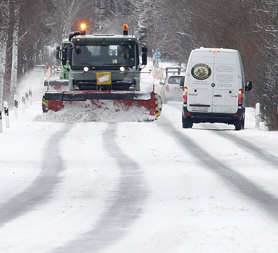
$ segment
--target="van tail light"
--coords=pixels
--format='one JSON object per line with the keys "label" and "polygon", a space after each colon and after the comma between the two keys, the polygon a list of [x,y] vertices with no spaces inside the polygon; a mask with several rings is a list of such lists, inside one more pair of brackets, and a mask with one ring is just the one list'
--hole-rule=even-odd
{"label": "van tail light", "polygon": [[168,92],[169,90],[169,85],[165,85],[167,86],[165,87]]}
{"label": "van tail light", "polygon": [[238,92],[238,106],[242,106],[243,104],[243,91],[241,88]]}
{"label": "van tail light", "polygon": [[186,87],[184,87],[183,92],[183,104],[186,105],[187,105],[187,100],[188,88]]}

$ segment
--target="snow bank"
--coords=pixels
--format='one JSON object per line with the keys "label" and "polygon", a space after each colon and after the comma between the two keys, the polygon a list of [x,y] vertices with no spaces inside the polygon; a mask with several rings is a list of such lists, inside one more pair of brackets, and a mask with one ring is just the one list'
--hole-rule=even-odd
{"label": "snow bank", "polygon": [[128,109],[123,107],[119,105],[118,106],[114,105],[112,101],[106,101],[105,106],[101,108],[94,109],[90,107],[90,104],[86,105],[86,103],[82,102],[76,102],[72,105],[67,105],[67,107],[57,112],[50,111],[44,114],[38,115],[36,118],[37,121],[58,122],[88,122],[92,121],[103,122],[128,122],[147,121],[151,121],[155,119],[155,117],[150,115],[148,110],[143,107],[132,107]]}

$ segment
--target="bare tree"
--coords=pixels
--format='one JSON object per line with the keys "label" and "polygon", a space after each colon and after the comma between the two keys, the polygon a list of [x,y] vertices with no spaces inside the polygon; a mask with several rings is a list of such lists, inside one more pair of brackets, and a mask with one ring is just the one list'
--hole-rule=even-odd
{"label": "bare tree", "polygon": [[255,25],[257,37],[259,38],[260,43],[258,46],[259,54],[261,58],[260,71],[259,70],[260,75],[257,80],[259,81],[256,92],[257,96],[258,102],[262,103],[263,112],[268,125],[271,130],[277,130],[278,128],[277,116],[278,96],[278,89],[277,85],[278,81],[278,65],[277,61],[278,53],[278,34],[277,36],[278,28],[278,1],[267,0],[261,3],[261,1],[257,1],[254,9],[256,20]]}
{"label": "bare tree", "polygon": [[5,70],[6,58],[7,38],[6,32],[7,32],[9,16],[10,13],[9,8],[7,1],[3,0],[1,0],[0,3],[1,12],[0,13],[0,46],[2,50],[0,50],[0,109],[2,106],[3,101],[4,81]]}
{"label": "bare tree", "polygon": [[[35,64],[43,64],[43,59],[42,55],[44,54],[45,47],[50,39],[51,37],[51,32],[53,25],[51,26],[50,20],[52,13],[53,9],[53,5],[49,1],[23,0],[20,4],[19,23],[18,46],[19,53],[18,54],[18,61],[19,77],[23,76],[28,71],[33,68]],[[29,15],[31,11],[33,15]]]}
{"label": "bare tree", "polygon": [[7,5],[9,12],[8,19],[8,23],[6,31],[7,38],[6,43],[5,67],[4,75],[3,90],[3,97],[4,99],[9,101],[10,96],[11,84],[11,79],[12,59],[13,38],[13,33],[15,25],[15,18],[16,20],[15,13],[15,4],[14,0],[10,0]]}

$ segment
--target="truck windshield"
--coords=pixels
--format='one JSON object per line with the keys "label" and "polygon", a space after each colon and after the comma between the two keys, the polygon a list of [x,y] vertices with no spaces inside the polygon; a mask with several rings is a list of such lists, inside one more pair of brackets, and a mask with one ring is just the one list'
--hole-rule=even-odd
{"label": "truck windshield", "polygon": [[73,49],[72,60],[72,66],[76,67],[93,66],[118,66],[132,67],[136,65],[135,45],[89,45],[83,46],[83,45]]}

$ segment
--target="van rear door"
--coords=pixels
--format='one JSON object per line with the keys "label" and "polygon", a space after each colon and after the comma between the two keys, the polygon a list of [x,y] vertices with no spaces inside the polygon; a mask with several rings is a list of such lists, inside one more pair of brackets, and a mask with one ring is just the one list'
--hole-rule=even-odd
{"label": "van rear door", "polygon": [[199,51],[195,50],[197,51],[193,51],[190,57],[189,62],[190,65],[188,67],[189,71],[187,74],[186,81],[188,84],[185,83],[188,89],[188,101],[187,105],[188,107],[188,111],[195,112],[212,112],[213,106],[212,108],[213,88],[211,85],[214,81],[213,75],[213,71],[212,71],[214,63],[214,54],[209,52]]}
{"label": "van rear door", "polygon": [[235,113],[238,109],[238,96],[239,88],[241,84],[241,76],[239,72],[240,67],[238,61],[238,55],[234,52],[224,51],[219,52],[214,52],[214,83],[215,85],[213,89],[213,99],[212,104],[214,113]]}
{"label": "van rear door", "polygon": [[240,86],[241,78],[239,71],[237,52],[222,50],[197,50],[193,52],[189,61],[190,66],[188,66],[191,73],[186,73],[189,75],[188,96],[187,107],[188,105],[188,111],[195,112],[227,113],[235,113],[238,108],[238,91]]}

